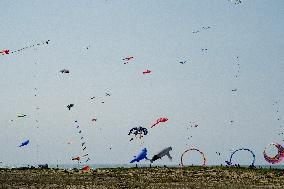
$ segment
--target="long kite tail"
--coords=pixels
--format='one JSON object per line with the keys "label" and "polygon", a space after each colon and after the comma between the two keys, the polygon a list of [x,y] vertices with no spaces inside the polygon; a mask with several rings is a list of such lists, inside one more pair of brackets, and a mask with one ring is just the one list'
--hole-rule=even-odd
{"label": "long kite tail", "polygon": [[158,121],[152,125],[151,128],[157,125],[159,122]]}

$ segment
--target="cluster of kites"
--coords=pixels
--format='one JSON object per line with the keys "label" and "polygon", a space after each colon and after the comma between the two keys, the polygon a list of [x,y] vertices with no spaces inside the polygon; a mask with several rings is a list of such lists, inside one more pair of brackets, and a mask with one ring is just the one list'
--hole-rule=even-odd
{"label": "cluster of kites", "polygon": [[[174,149],[170,146],[162,149],[157,153],[152,154],[151,158],[149,158],[149,154],[151,154],[146,148],[142,148],[129,162],[132,163],[139,162],[143,160],[148,161],[152,163],[165,157],[171,160],[173,159],[170,153]],[[131,136],[130,141],[139,140],[145,137],[151,133],[151,129],[155,129],[160,126],[166,125],[166,123],[170,120],[166,117],[160,117],[152,122],[152,124],[146,127],[138,126],[140,127],[134,127],[129,130],[128,135]],[[72,161],[75,161],[81,164],[82,162],[87,163],[91,160],[87,147],[87,143],[83,134],[82,128],[76,120],[74,126],[80,142],[80,153],[70,157]],[[270,157],[267,153],[267,147],[264,148],[263,154],[264,158],[268,163],[275,164],[279,163],[283,160],[284,156],[284,147],[277,143],[272,143],[268,145],[274,147],[278,150],[277,155]],[[185,167],[188,161],[188,156],[193,153],[199,153],[201,161],[201,165],[204,166],[207,164],[207,159],[203,151],[199,149],[190,147],[183,152],[180,157],[180,167]],[[0,56],[6,56],[24,51],[24,50],[50,44],[50,39],[45,41],[41,42],[30,45],[14,50],[4,49],[0,50]],[[255,166],[256,157],[253,151],[247,148],[241,148],[232,152],[229,158],[225,163],[229,166],[232,166],[238,164],[233,160],[236,154],[241,151],[245,151],[251,155],[251,166]],[[239,57],[236,57],[234,64],[236,71],[234,75],[235,78],[239,78],[241,69],[239,61]],[[124,64],[131,64],[135,62],[134,56],[128,56],[122,59]],[[204,32],[211,29],[211,26],[204,26],[192,32],[195,35],[199,33]],[[191,128],[195,128],[199,127],[199,124],[191,120],[187,126],[187,131]],[[27,139],[22,141],[18,147],[21,148],[28,146],[31,140]],[[71,73],[69,69],[64,68],[58,71],[63,75],[66,75]],[[69,111],[75,107],[75,104],[71,103],[65,106]],[[151,74],[152,70],[146,69],[142,73],[144,75]],[[242,0],[228,0],[236,4],[240,4]],[[177,62],[180,64],[186,64],[189,60],[184,60]],[[82,168],[82,170],[87,171],[91,168],[87,165]],[[28,116],[25,114],[20,114],[16,117],[22,118]],[[201,51],[205,53],[209,50],[206,48],[202,48]],[[109,93],[105,93],[106,98],[112,95]],[[92,118],[91,121],[93,122],[97,121],[97,118]],[[235,88],[230,91],[236,92],[238,88]],[[97,98],[94,96],[89,99],[94,100]],[[90,49],[90,46],[87,46],[86,49]],[[278,122],[281,118],[278,116]],[[104,103],[103,99],[100,103]],[[279,111],[277,108],[277,114]],[[71,145],[70,141],[68,144]],[[216,153],[220,155],[217,151]]]}

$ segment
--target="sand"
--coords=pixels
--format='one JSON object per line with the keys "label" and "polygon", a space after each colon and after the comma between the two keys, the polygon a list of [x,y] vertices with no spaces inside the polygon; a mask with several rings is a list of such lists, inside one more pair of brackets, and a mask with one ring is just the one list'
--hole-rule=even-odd
{"label": "sand", "polygon": [[117,168],[97,169],[86,172],[75,169],[70,170],[58,169],[42,169],[36,168],[32,169],[28,168],[8,169],[0,169],[0,188],[85,188],[225,188],[284,188],[284,170],[270,169],[255,169],[230,167],[197,167],[175,168],[155,168]]}

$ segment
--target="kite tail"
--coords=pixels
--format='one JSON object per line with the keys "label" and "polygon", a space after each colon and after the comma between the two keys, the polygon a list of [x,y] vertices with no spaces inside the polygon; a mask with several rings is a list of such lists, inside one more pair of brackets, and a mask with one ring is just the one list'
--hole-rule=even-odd
{"label": "kite tail", "polygon": [[157,125],[159,122],[157,122],[151,126],[151,128]]}

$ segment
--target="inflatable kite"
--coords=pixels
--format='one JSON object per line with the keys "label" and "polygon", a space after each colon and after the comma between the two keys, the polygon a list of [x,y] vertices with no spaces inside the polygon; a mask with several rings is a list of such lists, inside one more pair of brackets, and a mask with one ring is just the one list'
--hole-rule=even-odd
{"label": "inflatable kite", "polygon": [[231,154],[229,161],[225,161],[227,164],[228,165],[230,166],[233,165],[232,161],[233,155],[237,152],[242,150],[247,151],[251,153],[253,158],[252,163],[251,165],[254,166],[255,164],[255,154],[249,149],[245,148],[241,148],[236,150]]}
{"label": "inflatable kite", "polygon": [[203,164],[201,165],[205,166],[206,164],[206,159],[204,153],[199,150],[195,148],[191,148],[183,152],[183,154],[181,156],[181,164],[180,164],[183,168],[184,166],[183,160],[184,161],[183,159],[185,154],[191,151],[196,151],[200,153],[203,159]]}
{"label": "inflatable kite", "polygon": [[151,126],[151,128],[162,122],[167,122],[168,120],[168,118],[160,118],[158,119],[157,119],[155,123]]}
{"label": "inflatable kite", "polygon": [[172,150],[172,147],[168,147],[164,149],[157,154],[152,157],[152,159],[150,159],[151,164],[152,163],[157,160],[163,158],[161,157],[167,156],[171,161],[172,159],[172,158],[169,152]]}
{"label": "inflatable kite", "polygon": [[[128,134],[129,135],[133,134],[137,138],[138,135],[140,140],[143,136],[144,136],[148,134],[148,132],[147,128],[144,128],[140,126],[139,127],[135,127],[131,129],[130,130]],[[130,141],[131,141],[135,138],[131,138]]]}
{"label": "inflatable kite", "polygon": [[22,143],[19,147],[21,147],[25,146],[29,144],[29,140],[27,140],[23,142]]}
{"label": "inflatable kite", "polygon": [[269,146],[273,145],[274,146],[278,149],[278,153],[273,157],[269,157],[266,153],[266,149],[268,148],[265,148],[263,152],[264,158],[267,162],[272,164],[276,164],[281,162],[284,156],[284,149],[280,144],[276,143],[272,143],[270,144],[269,145]]}
{"label": "inflatable kite", "polygon": [[143,148],[141,152],[136,156],[135,155],[133,161],[132,159],[130,163],[138,162],[144,159],[148,160],[146,159],[148,159],[147,156],[147,149],[145,148]]}

